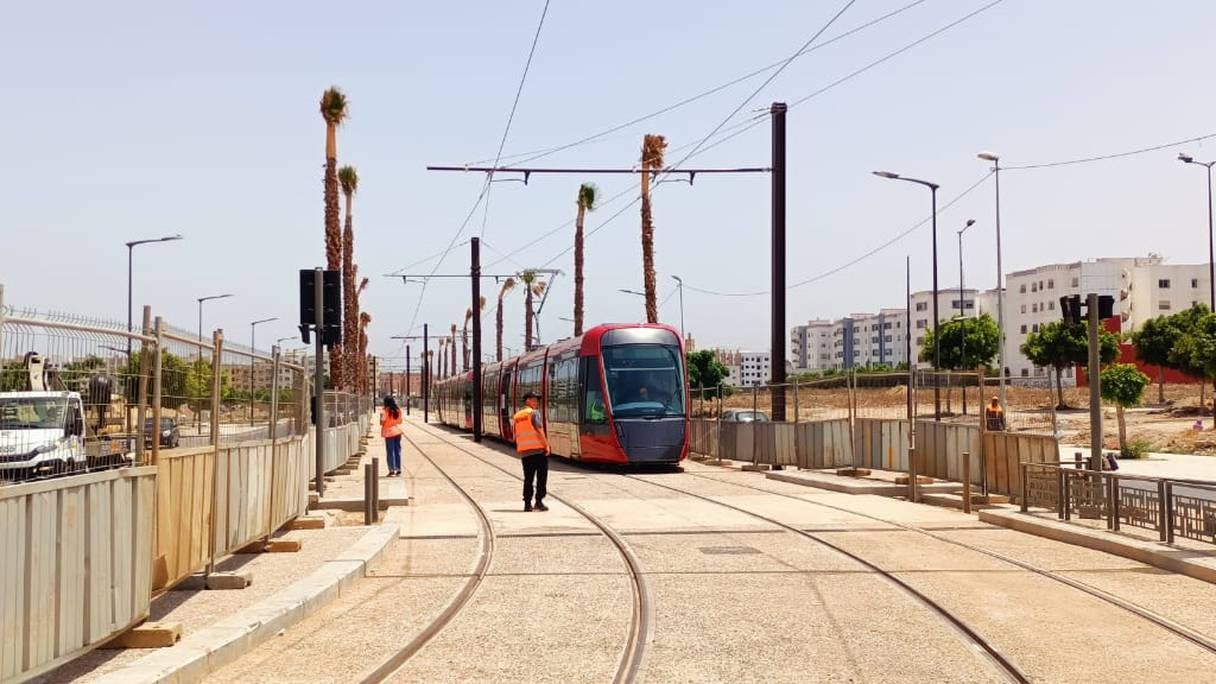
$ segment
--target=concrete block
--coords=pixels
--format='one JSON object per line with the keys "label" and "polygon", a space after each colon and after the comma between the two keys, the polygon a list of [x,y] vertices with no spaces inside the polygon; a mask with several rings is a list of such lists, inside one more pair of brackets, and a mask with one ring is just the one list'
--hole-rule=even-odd
{"label": "concrete block", "polygon": [[252,573],[247,571],[241,572],[232,572],[214,573],[207,576],[205,580],[207,589],[212,590],[231,590],[244,589],[252,584]]}
{"label": "concrete block", "polygon": [[264,552],[270,553],[293,552],[298,552],[302,547],[302,540],[296,539],[273,539],[264,545]]}
{"label": "concrete block", "polygon": [[741,471],[750,472],[766,472],[771,470],[771,466],[768,464],[746,464],[741,467]]}
{"label": "concrete block", "polygon": [[149,648],[162,648],[174,646],[181,637],[182,627],[180,622],[146,622],[123,633],[101,647],[106,649]]}
{"label": "concrete block", "polygon": [[[894,480],[895,485],[908,485],[910,481],[910,476],[906,475],[899,475]],[[932,478],[922,476],[917,476],[917,483],[923,485],[933,484],[936,481]]]}
{"label": "concrete block", "polygon": [[289,521],[285,528],[289,530],[307,530],[324,529],[326,525],[325,518],[318,516],[302,516]]}
{"label": "concrete block", "polygon": [[871,475],[871,469],[861,468],[846,467],[846,468],[837,469],[836,473],[838,476],[855,477],[867,477]]}

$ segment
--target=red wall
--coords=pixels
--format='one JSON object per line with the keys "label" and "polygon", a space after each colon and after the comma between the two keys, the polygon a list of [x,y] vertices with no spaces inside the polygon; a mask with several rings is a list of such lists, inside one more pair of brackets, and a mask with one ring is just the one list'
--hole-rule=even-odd
{"label": "red wall", "polygon": [[[1119,356],[1116,362],[1133,364],[1142,372],[1149,376],[1151,382],[1157,383],[1159,371],[1164,370],[1164,378],[1166,383],[1173,384],[1198,384],[1201,380],[1171,369],[1161,369],[1157,366],[1145,363],[1137,358],[1135,346],[1129,343],[1121,343]],[[1117,316],[1103,320],[1103,326],[1107,331],[1118,335],[1121,331],[1121,319]],[[1082,387],[1088,386],[1085,369],[1077,366],[1075,370],[1077,386]]]}

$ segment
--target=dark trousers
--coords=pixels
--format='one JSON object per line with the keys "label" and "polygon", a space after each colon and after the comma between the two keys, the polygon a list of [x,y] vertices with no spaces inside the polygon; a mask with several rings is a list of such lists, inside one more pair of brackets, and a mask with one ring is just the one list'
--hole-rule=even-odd
{"label": "dark trousers", "polygon": [[523,497],[525,502],[531,502],[534,496],[533,479],[535,477],[535,500],[539,505],[547,494],[546,489],[548,469],[548,456],[542,452],[523,456],[522,461],[524,474],[523,489]]}

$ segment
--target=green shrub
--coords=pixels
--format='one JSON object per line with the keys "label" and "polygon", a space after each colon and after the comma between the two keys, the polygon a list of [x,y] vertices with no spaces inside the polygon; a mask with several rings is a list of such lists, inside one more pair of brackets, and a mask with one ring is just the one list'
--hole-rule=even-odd
{"label": "green shrub", "polygon": [[1144,458],[1151,450],[1151,444],[1147,439],[1141,438],[1133,438],[1128,441],[1125,447],[1120,454],[1120,458],[1129,459],[1137,459]]}

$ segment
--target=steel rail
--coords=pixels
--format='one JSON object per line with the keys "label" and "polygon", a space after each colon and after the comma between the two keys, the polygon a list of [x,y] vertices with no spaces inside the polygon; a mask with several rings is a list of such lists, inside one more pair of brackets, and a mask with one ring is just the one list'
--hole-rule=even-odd
{"label": "steel rail", "polygon": [[894,575],[871,562],[817,535],[759,513],[714,499],[710,497],[660,483],[634,475],[623,475],[627,478],[703,500],[767,522],[812,540],[850,559],[875,573],[940,617],[973,646],[1008,680],[1022,684],[1028,684],[1031,680],[993,646],[965,623],[942,606]]}
{"label": "steel rail", "polygon": [[1093,586],[994,551],[950,538],[919,527],[824,503],[806,499],[790,494],[752,485],[737,483],[697,473],[687,473],[702,479],[771,494],[840,512],[847,513],[923,535],[936,540],[973,551],[1069,586],[1149,621],[1183,638],[1216,655],[1216,642],[1196,631],[1120,597]]}
{"label": "steel rail", "polygon": [[[563,503],[595,525],[616,548],[627,566],[630,575],[633,592],[633,602],[629,637],[613,680],[614,684],[625,684],[637,681],[643,661],[646,646],[649,642],[653,617],[653,606],[648,588],[640,564],[632,550],[618,533],[596,516],[568,499],[556,494],[548,495]],[[448,439],[428,426],[426,432],[475,459],[518,480],[523,479],[520,475],[480,456],[460,443]]]}
{"label": "steel rail", "polygon": [[359,680],[363,684],[369,684],[383,681],[399,669],[445,627],[468,603],[486,576],[494,553],[496,534],[487,514],[482,506],[423,450],[421,446],[406,434],[402,434],[404,438],[436,469],[470,506],[478,518],[481,529],[480,537],[481,543],[479,558],[474,571],[460,591],[434,620],[408,643]]}

